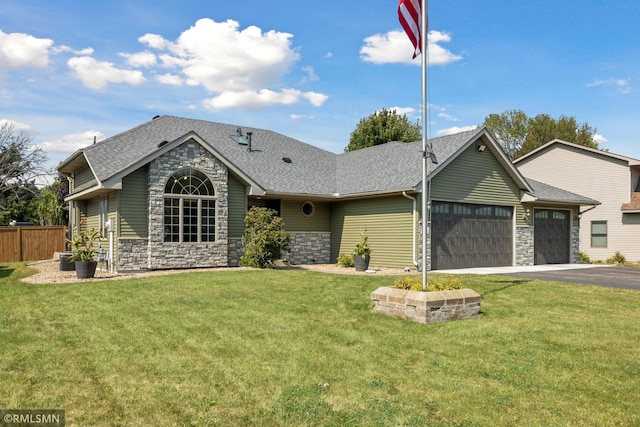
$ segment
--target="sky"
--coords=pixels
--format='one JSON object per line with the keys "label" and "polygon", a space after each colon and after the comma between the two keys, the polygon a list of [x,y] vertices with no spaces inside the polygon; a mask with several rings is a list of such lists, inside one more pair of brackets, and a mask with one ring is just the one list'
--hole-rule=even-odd
{"label": "sky", "polygon": [[[0,125],[8,122],[47,152],[48,166],[53,168],[79,148],[125,131],[160,115],[172,115],[272,130],[335,153],[342,153],[359,121],[384,108],[395,109],[415,123],[421,116],[421,59],[412,59],[413,49],[398,20],[396,0],[326,0],[318,1],[266,0],[220,1],[107,0],[99,2],[63,0],[4,0],[0,12]],[[636,0],[540,0],[533,2],[506,0],[429,0],[428,110],[427,133],[430,138],[479,126],[489,114],[521,109],[530,117],[540,114],[572,116],[596,129],[600,146],[614,153],[640,159],[640,2]]]}

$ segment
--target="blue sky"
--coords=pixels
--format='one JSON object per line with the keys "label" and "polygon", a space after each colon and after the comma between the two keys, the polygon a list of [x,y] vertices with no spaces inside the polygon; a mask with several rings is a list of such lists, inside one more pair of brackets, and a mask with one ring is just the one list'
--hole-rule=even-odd
{"label": "blue sky", "polygon": [[[4,0],[0,13],[0,122],[9,121],[47,151],[51,167],[81,147],[121,132],[163,114],[175,115],[273,130],[333,152],[342,152],[359,120],[382,108],[396,108],[414,121],[420,117],[420,59],[411,60],[412,47],[397,21],[397,0],[295,2],[290,0],[200,1],[136,1]],[[640,159],[640,8],[638,0],[550,0],[526,1],[430,0],[429,5],[430,50],[428,135],[434,137],[481,124],[487,115],[517,108],[532,117],[543,112],[557,118],[564,113],[596,128],[603,149]]]}

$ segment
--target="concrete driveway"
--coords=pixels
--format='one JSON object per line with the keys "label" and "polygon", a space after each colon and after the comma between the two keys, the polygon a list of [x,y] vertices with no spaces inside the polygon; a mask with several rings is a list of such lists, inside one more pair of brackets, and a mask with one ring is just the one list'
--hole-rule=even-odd
{"label": "concrete driveway", "polygon": [[520,267],[499,267],[464,269],[433,271],[437,273],[462,274],[493,274],[561,282],[566,282],[635,290],[640,290],[640,269],[623,267],[586,264],[559,264],[555,265],[547,265]]}

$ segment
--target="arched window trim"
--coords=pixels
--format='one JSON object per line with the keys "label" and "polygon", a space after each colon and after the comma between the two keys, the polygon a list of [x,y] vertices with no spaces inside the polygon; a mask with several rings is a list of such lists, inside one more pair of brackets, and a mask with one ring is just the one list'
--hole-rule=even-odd
{"label": "arched window trim", "polygon": [[183,168],[171,174],[165,183],[163,224],[164,236],[164,242],[171,243],[192,243],[215,242],[217,233],[217,190],[211,179],[203,172],[195,168]]}

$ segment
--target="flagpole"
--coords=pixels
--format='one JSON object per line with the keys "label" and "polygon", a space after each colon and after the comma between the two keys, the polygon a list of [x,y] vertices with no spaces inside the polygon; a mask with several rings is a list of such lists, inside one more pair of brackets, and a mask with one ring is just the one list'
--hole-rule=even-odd
{"label": "flagpole", "polygon": [[428,0],[422,0],[420,33],[421,47],[422,95],[422,151],[423,155],[422,164],[422,198],[421,200],[422,220],[422,287],[425,291],[427,284],[427,239],[430,234],[429,230],[430,224],[428,212],[427,191],[427,177],[428,157],[430,153],[427,152],[427,67],[427,32],[428,24],[427,19]]}

